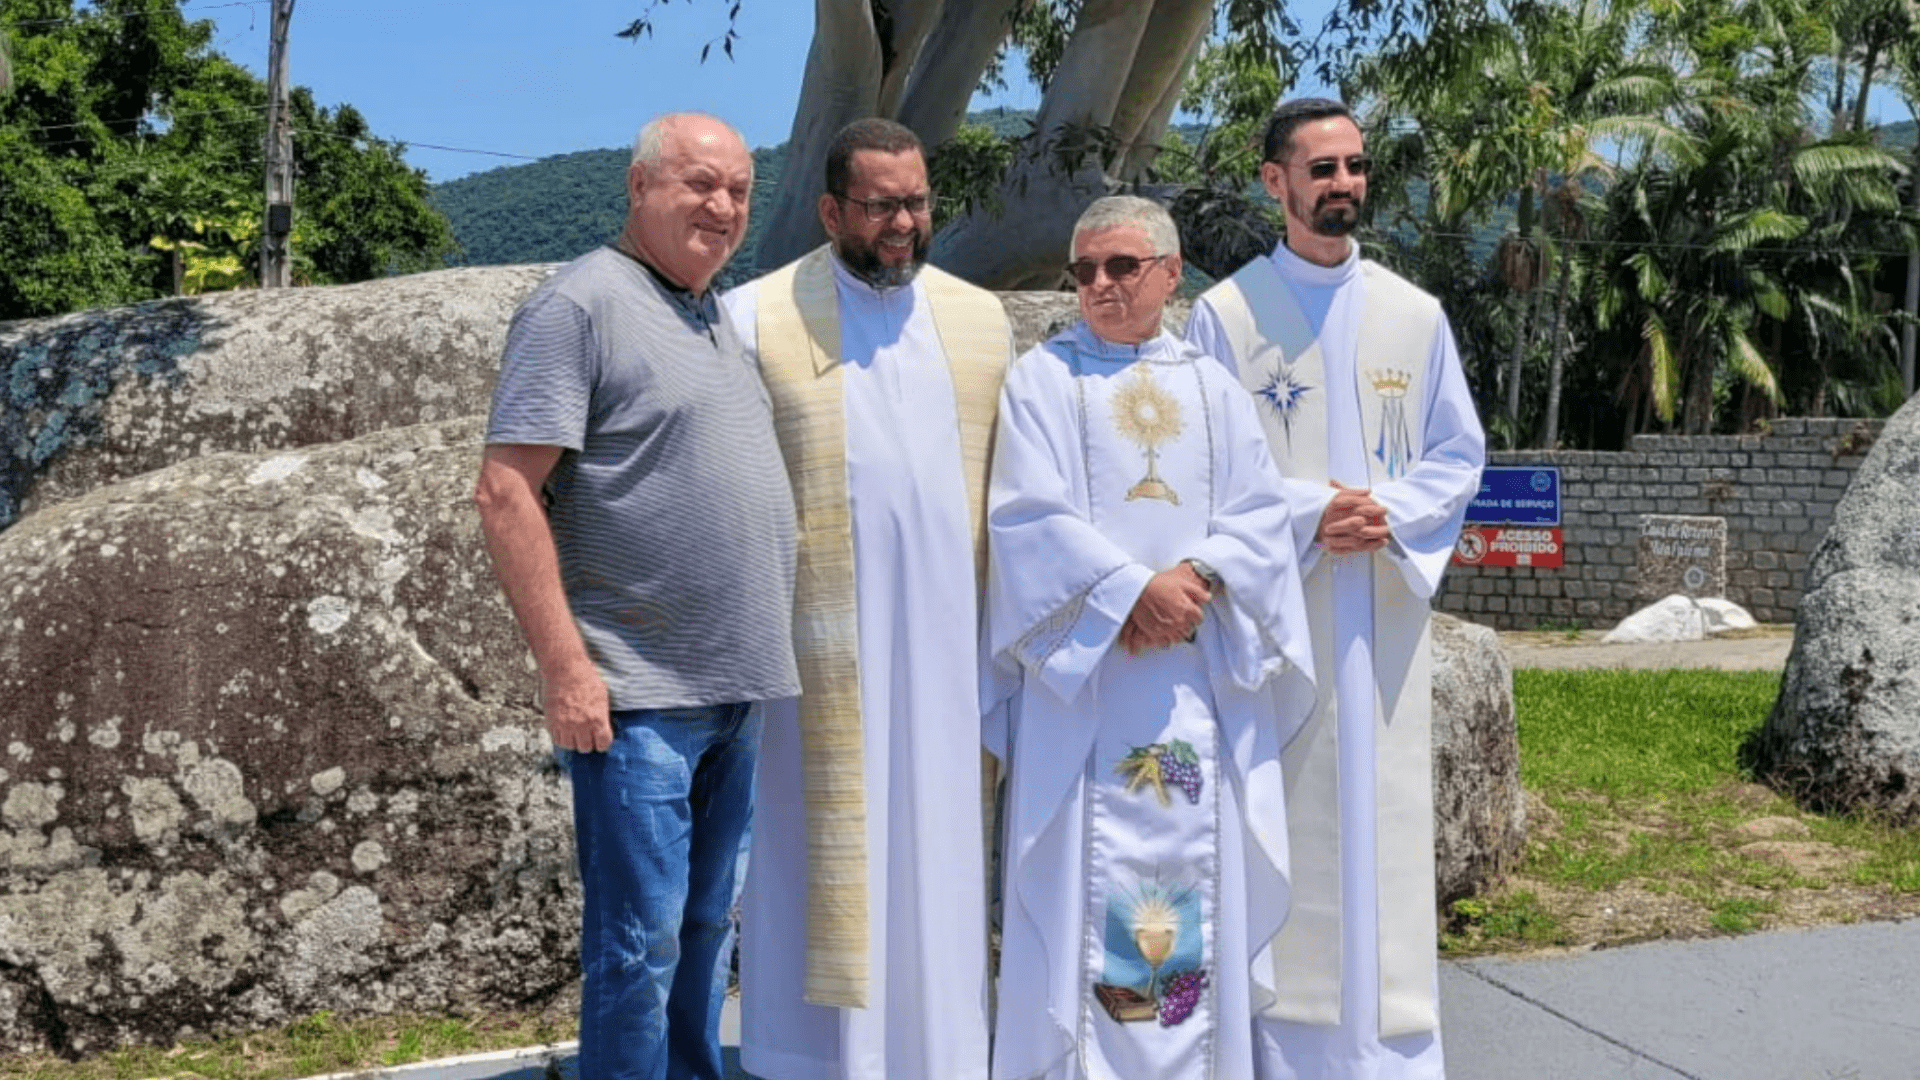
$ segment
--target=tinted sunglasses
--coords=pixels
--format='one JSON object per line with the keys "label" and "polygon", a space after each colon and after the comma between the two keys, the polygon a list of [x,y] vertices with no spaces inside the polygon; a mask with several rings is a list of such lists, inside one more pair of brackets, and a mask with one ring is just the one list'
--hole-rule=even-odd
{"label": "tinted sunglasses", "polygon": [[[1325,180],[1333,177],[1342,162],[1336,158],[1326,158],[1308,162],[1306,168],[1309,176],[1315,180]],[[1353,155],[1345,159],[1345,167],[1348,174],[1355,177],[1364,177],[1368,175],[1374,162],[1368,155]]]}
{"label": "tinted sunglasses", "polygon": [[1114,255],[1099,263],[1084,258],[1068,264],[1067,270],[1081,287],[1094,285],[1099,270],[1104,269],[1108,278],[1116,283],[1127,280],[1139,273],[1144,265],[1164,259],[1165,255],[1155,255],[1144,259],[1128,255]]}

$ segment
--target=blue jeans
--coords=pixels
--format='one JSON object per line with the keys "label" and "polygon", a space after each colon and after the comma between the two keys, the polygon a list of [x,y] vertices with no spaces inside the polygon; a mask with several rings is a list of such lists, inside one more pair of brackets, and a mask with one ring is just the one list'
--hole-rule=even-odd
{"label": "blue jeans", "polygon": [[571,776],[577,854],[584,898],[581,956],[583,973],[579,1069],[582,1080],[720,1080],[722,1073],[718,1026],[726,985],[737,855],[751,824],[753,777],[760,739],[761,710],[751,703],[692,708],[615,712],[612,744],[605,753],[556,752]]}

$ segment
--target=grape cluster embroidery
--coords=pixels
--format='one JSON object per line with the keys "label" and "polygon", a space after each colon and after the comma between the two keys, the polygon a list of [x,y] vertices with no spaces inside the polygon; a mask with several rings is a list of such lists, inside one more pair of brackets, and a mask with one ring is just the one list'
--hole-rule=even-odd
{"label": "grape cluster embroidery", "polygon": [[1115,771],[1126,779],[1126,791],[1131,794],[1144,786],[1151,787],[1163,807],[1172,805],[1167,788],[1170,784],[1182,791],[1193,805],[1199,804],[1202,788],[1202,775],[1197,754],[1188,742],[1176,739],[1165,743],[1157,743],[1135,748],[1115,766]]}
{"label": "grape cluster embroidery", "polygon": [[1158,1006],[1159,1023],[1163,1027],[1170,1027],[1181,1023],[1192,1013],[1207,982],[1207,976],[1204,968],[1197,968],[1171,977],[1163,987]]}

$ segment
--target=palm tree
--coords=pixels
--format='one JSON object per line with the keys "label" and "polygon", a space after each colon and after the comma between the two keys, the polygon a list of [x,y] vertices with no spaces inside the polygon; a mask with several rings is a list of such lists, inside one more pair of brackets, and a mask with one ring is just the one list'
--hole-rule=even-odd
{"label": "palm tree", "polygon": [[1713,430],[1718,410],[1738,382],[1768,410],[1786,401],[1783,385],[1804,386],[1811,410],[1824,411],[1830,373],[1844,366],[1871,383],[1875,343],[1864,289],[1855,284],[1866,265],[1850,251],[1872,248],[1857,239],[1897,209],[1889,178],[1898,163],[1857,137],[1813,141],[1808,92],[1826,34],[1799,0],[1723,0],[1680,7],[1657,31],[1686,92],[1675,117],[1700,149],[1692,162],[1647,153],[1607,195],[1609,249],[1596,278],[1596,321],[1617,349],[1631,345],[1635,360],[1621,380],[1624,394],[1652,415],[1691,434]]}
{"label": "palm tree", "polygon": [[1523,373],[1550,290],[1543,287],[1551,277],[1554,312],[1545,421],[1540,427],[1542,446],[1557,442],[1560,375],[1574,267],[1567,232],[1576,228],[1583,193],[1612,174],[1599,148],[1644,143],[1684,157],[1686,140],[1659,115],[1674,94],[1671,73],[1636,55],[1635,28],[1645,15],[1640,2],[1598,0],[1499,0],[1468,23],[1447,28],[1456,41],[1457,71],[1435,73],[1435,56],[1419,46],[1386,55],[1361,69],[1360,82],[1415,120],[1423,140],[1434,224],[1456,231],[1469,216],[1483,219],[1510,199],[1517,205],[1517,224],[1495,253],[1495,269],[1510,291],[1511,331],[1505,386],[1505,426],[1508,445],[1519,445],[1523,431]]}

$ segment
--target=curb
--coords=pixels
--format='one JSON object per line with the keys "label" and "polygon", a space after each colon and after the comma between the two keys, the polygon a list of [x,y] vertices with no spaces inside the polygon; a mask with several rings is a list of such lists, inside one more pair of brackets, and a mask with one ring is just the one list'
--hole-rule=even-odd
{"label": "curb", "polygon": [[569,1041],[504,1051],[496,1051],[394,1066],[328,1074],[308,1080],[574,1080],[578,1049],[577,1041]]}

